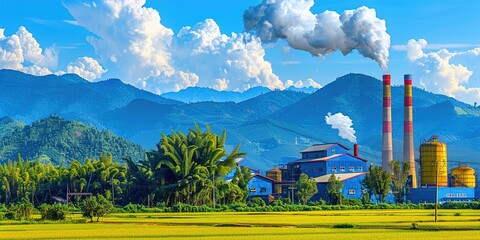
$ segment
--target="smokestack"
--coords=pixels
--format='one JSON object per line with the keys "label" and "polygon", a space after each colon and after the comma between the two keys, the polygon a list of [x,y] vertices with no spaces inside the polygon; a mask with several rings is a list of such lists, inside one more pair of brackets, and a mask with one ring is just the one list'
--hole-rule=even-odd
{"label": "smokestack", "polygon": [[354,144],[354,156],[357,157],[358,157],[358,144]]}
{"label": "smokestack", "polygon": [[391,111],[391,86],[390,88],[391,80],[391,76],[387,74],[383,76],[383,118],[382,141],[382,167],[389,172],[391,172],[390,167],[390,163],[393,158],[392,135]]}
{"label": "smokestack", "polygon": [[413,110],[412,105],[413,107],[412,90],[412,75],[406,74],[404,77],[404,136],[403,157],[403,161],[409,163],[409,176],[411,174],[412,188],[416,188],[417,186],[415,166],[414,155],[413,132]]}

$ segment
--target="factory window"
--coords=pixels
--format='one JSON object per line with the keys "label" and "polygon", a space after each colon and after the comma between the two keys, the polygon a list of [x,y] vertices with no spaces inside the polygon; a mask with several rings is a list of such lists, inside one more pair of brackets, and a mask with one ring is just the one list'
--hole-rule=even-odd
{"label": "factory window", "polygon": [[250,192],[256,192],[256,188],[250,188]]}
{"label": "factory window", "polygon": [[336,172],[337,168],[335,167],[331,167],[331,171],[334,172]]}
{"label": "factory window", "polygon": [[348,195],[355,195],[355,189],[349,189],[348,191]]}
{"label": "factory window", "polygon": [[340,166],[340,171],[343,172],[345,171],[345,167],[344,166]]}
{"label": "factory window", "polygon": [[362,166],[357,166],[357,170],[358,172],[362,172],[363,170]]}
{"label": "factory window", "polygon": [[349,172],[354,172],[354,166],[349,166]]}
{"label": "factory window", "polygon": [[266,188],[267,187],[261,187],[260,192],[263,193],[267,191]]}

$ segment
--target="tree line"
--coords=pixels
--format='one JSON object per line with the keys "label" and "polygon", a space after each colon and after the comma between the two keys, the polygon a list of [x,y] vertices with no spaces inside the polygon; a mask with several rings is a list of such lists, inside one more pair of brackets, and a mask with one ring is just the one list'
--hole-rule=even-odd
{"label": "tree line", "polygon": [[[197,205],[227,204],[245,201],[248,195],[247,186],[251,176],[248,168],[236,166],[236,159],[240,158],[246,154],[239,151],[239,144],[229,154],[225,149],[226,131],[219,135],[212,132],[208,125],[203,132],[198,125],[185,134],[178,130],[168,135],[163,134],[155,149],[146,152],[146,157],[140,160],[125,156],[123,164],[113,161],[112,153],[103,153],[97,159],[73,160],[69,165],[63,164],[57,165],[38,159],[34,161],[23,159],[19,153],[15,162],[10,160],[0,166],[0,201],[7,204],[18,202],[28,202],[38,205],[42,203],[51,203],[63,198],[69,202],[80,203],[85,196],[75,195],[70,196],[66,193],[90,193],[94,195],[101,195],[114,204],[123,205],[130,203],[146,204],[161,203],[171,206],[178,203]],[[237,167],[235,174],[231,180],[225,180],[225,176]]]}

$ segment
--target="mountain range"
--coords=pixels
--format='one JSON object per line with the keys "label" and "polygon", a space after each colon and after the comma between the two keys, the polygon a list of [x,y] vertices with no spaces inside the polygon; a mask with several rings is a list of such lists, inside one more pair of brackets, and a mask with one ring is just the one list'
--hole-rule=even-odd
{"label": "mountain range", "polygon": [[[27,124],[54,113],[64,118],[79,120],[101,129],[107,129],[116,134],[141,145],[146,149],[153,148],[160,138],[160,132],[169,134],[173,130],[186,131],[197,123],[201,126],[209,124],[213,131],[220,133],[226,128],[228,149],[239,143],[247,156],[243,163],[253,168],[266,169],[298,158],[301,150],[314,143],[325,142],[339,142],[349,146],[354,144],[339,137],[337,131],[325,123],[325,116],[330,112],[334,114],[340,112],[352,119],[362,156],[373,163],[379,163],[381,156],[382,92],[382,82],[375,78],[361,74],[348,74],[339,78],[311,94],[294,90],[275,91],[259,88],[242,93],[227,93],[198,88],[187,89],[192,98],[188,98],[189,94],[171,99],[165,98],[176,94],[162,94],[161,96],[140,90],[115,79],[92,83],[73,75],[37,77],[9,70],[0,70],[0,114],[23,122]],[[480,109],[446,96],[428,92],[414,87],[414,135],[415,147],[418,151],[420,143],[434,134],[440,136],[440,140],[448,144],[449,168],[462,163],[476,164],[480,151]],[[403,86],[392,86],[392,111],[394,147],[394,159],[402,159],[403,121]],[[18,88],[21,94],[13,94]],[[199,96],[194,96],[192,92],[197,92]]]}
{"label": "mountain range", "polygon": [[[264,87],[254,87],[247,90],[243,92],[227,91],[219,91],[214,89],[203,87],[189,87],[176,92],[169,92],[161,94],[162,97],[168,98],[187,103],[204,102],[208,101],[219,102],[229,102],[229,101],[238,103],[258,96],[262,94],[272,91],[268,88]],[[308,94],[312,93],[318,89],[310,87],[297,88],[291,85],[287,90],[306,93]]]}

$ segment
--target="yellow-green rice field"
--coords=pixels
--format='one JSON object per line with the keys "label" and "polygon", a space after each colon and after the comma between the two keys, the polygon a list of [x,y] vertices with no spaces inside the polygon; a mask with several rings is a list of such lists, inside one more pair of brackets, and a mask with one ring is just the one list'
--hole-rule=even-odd
{"label": "yellow-green rice field", "polygon": [[[480,239],[480,210],[440,210],[437,224],[434,221],[433,210],[356,210],[354,211],[332,211],[261,213],[152,213],[130,214],[112,214],[105,218],[101,218],[99,223],[59,224],[21,224],[13,222],[0,222],[0,239],[181,239],[247,239],[251,240],[260,239],[290,240],[313,239],[423,239]],[[79,216],[69,216],[74,219]]]}

